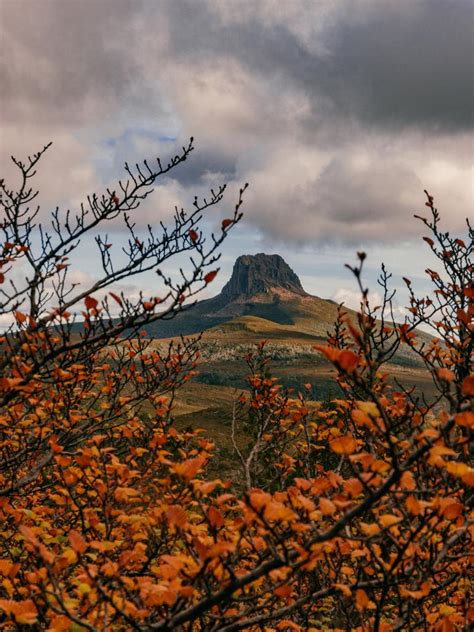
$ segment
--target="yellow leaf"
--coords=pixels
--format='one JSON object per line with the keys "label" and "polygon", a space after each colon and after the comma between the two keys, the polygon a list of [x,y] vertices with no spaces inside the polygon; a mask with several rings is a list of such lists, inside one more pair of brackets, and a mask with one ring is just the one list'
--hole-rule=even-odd
{"label": "yellow leaf", "polygon": [[379,411],[377,405],[373,402],[368,402],[358,401],[357,404],[358,409],[362,411],[368,415],[374,418],[378,417],[379,415]]}

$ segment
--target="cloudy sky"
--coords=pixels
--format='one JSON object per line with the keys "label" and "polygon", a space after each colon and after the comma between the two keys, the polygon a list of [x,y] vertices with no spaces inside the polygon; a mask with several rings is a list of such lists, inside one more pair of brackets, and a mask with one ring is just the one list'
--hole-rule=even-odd
{"label": "cloudy sky", "polygon": [[[245,219],[225,243],[217,291],[229,274],[235,257],[242,253],[279,252],[300,276],[306,289],[321,296],[351,299],[354,286],[343,263],[354,261],[355,250],[367,250],[371,283],[382,260],[393,270],[395,287],[403,274],[419,279],[430,260],[419,240],[423,230],[412,215],[424,210],[423,188],[435,195],[446,229],[462,232],[464,219],[473,211],[473,0],[0,0],[1,169],[14,185],[15,175],[7,159],[12,153],[21,158],[54,140],[38,176],[43,208],[76,206],[87,193],[99,191],[123,175],[123,162],[174,154],[192,134],[197,143],[191,160],[162,182],[139,218],[143,223],[169,219],[175,204],[186,205],[218,182],[230,183],[227,205],[234,205],[236,187],[247,181],[251,184],[245,202]],[[93,244],[89,243],[90,255],[81,260],[83,278],[94,276]],[[216,227],[226,212],[226,204],[207,219]]]}

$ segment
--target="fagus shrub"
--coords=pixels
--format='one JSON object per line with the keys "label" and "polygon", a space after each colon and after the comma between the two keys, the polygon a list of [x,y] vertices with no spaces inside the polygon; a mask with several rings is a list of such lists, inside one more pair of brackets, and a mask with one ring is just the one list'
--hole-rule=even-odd
{"label": "fagus shrub", "polygon": [[[300,395],[290,396],[266,373],[263,344],[247,358],[251,369],[249,394],[241,398],[234,422],[248,419],[249,448],[242,456],[242,480],[210,479],[206,472],[215,445],[200,431],[177,432],[172,423],[172,403],[176,389],[194,373],[198,351],[197,340],[185,340],[160,353],[137,334],[147,323],[174,315],[201,288],[214,279],[217,249],[240,218],[240,198],[232,215],[209,240],[199,228],[203,212],[222,200],[223,186],[189,213],[177,210],[173,226],[139,231],[131,219],[156,180],[189,157],[191,144],[167,165],[127,167],[128,179],[100,197],[91,196],[77,214],[54,212],[49,230],[39,224],[29,183],[44,151],[17,165],[23,179],[18,191],[10,191],[2,181],[3,245],[0,251],[0,308],[13,322],[1,339],[0,423],[0,626],[6,630],[96,631],[235,630],[453,630],[466,628],[474,615],[469,600],[472,530],[471,495],[474,473],[470,464],[474,387],[472,369],[474,296],[471,227],[468,243],[440,231],[438,213],[428,195],[427,242],[443,272],[428,270],[435,289],[430,297],[417,298],[409,278],[410,316],[403,325],[393,322],[387,272],[383,272],[384,304],[373,310],[362,280],[364,253],[353,268],[363,299],[357,323],[340,311],[334,333],[320,350],[335,366],[344,396],[327,406],[307,403],[303,385]],[[118,217],[130,234],[124,258],[114,261],[114,248],[105,234],[96,234],[103,274],[86,288],[69,284],[70,256],[83,237]],[[423,360],[439,395],[431,403],[389,383],[384,366],[402,344],[411,347]],[[116,283],[152,268],[162,276],[164,294],[132,300],[113,289]],[[162,275],[161,264],[183,251],[192,254],[192,265],[178,283]],[[433,340],[419,339],[419,325],[432,326]],[[82,311],[82,325],[73,322]]]}

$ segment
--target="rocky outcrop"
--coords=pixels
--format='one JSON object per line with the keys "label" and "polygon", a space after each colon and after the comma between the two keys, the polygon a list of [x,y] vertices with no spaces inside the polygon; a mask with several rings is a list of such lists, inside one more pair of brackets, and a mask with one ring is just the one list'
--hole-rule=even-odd
{"label": "rocky outcrop", "polygon": [[242,255],[235,262],[231,278],[217,296],[198,302],[192,306],[186,307],[171,320],[163,319],[147,325],[146,330],[149,336],[155,338],[166,338],[181,335],[191,335],[230,321],[239,316],[253,316],[269,320],[282,325],[292,325],[294,321],[294,313],[299,311],[299,302],[311,298],[304,290],[298,277],[280,255],[269,255],[261,253],[254,255]]}
{"label": "rocky outcrop", "polygon": [[283,289],[297,294],[306,295],[298,277],[280,255],[269,255],[260,253],[255,255],[241,255],[235,262],[231,278],[222,290],[222,295],[227,298],[239,296],[247,296],[269,292],[276,289]]}

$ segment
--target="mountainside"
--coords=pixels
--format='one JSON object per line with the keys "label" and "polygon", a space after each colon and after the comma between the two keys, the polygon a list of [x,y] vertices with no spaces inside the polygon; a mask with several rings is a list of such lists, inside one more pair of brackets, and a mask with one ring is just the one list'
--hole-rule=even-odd
{"label": "mountainside", "polygon": [[167,321],[159,321],[147,327],[148,336],[155,338],[167,338],[179,335],[188,335],[201,332],[243,316],[257,317],[282,325],[294,326],[299,325],[315,335],[325,335],[328,326],[333,322],[337,309],[334,303],[306,293],[298,277],[280,255],[269,255],[261,253],[255,255],[243,255],[236,260],[231,277],[218,296],[200,302]]}
{"label": "mountainside", "polygon": [[[201,360],[198,377],[193,381],[200,384],[184,390],[186,403],[182,413],[187,414],[200,407],[207,408],[225,391],[227,398],[234,388],[244,388],[247,369],[244,360],[249,348],[263,340],[267,340],[266,350],[272,359],[272,371],[284,385],[298,389],[305,383],[313,383],[312,398],[317,399],[338,395],[332,366],[313,346],[326,342],[328,332],[333,330],[338,308],[335,302],[307,294],[298,277],[279,255],[258,254],[241,256],[236,260],[231,277],[218,296],[200,302],[168,321],[159,321],[148,329],[148,334],[155,339],[157,347],[166,346],[167,342],[160,339],[203,332],[200,347]],[[424,390],[425,376],[418,358],[405,344],[391,361],[391,375],[402,383]],[[356,312],[346,309],[350,318],[356,318]]]}

